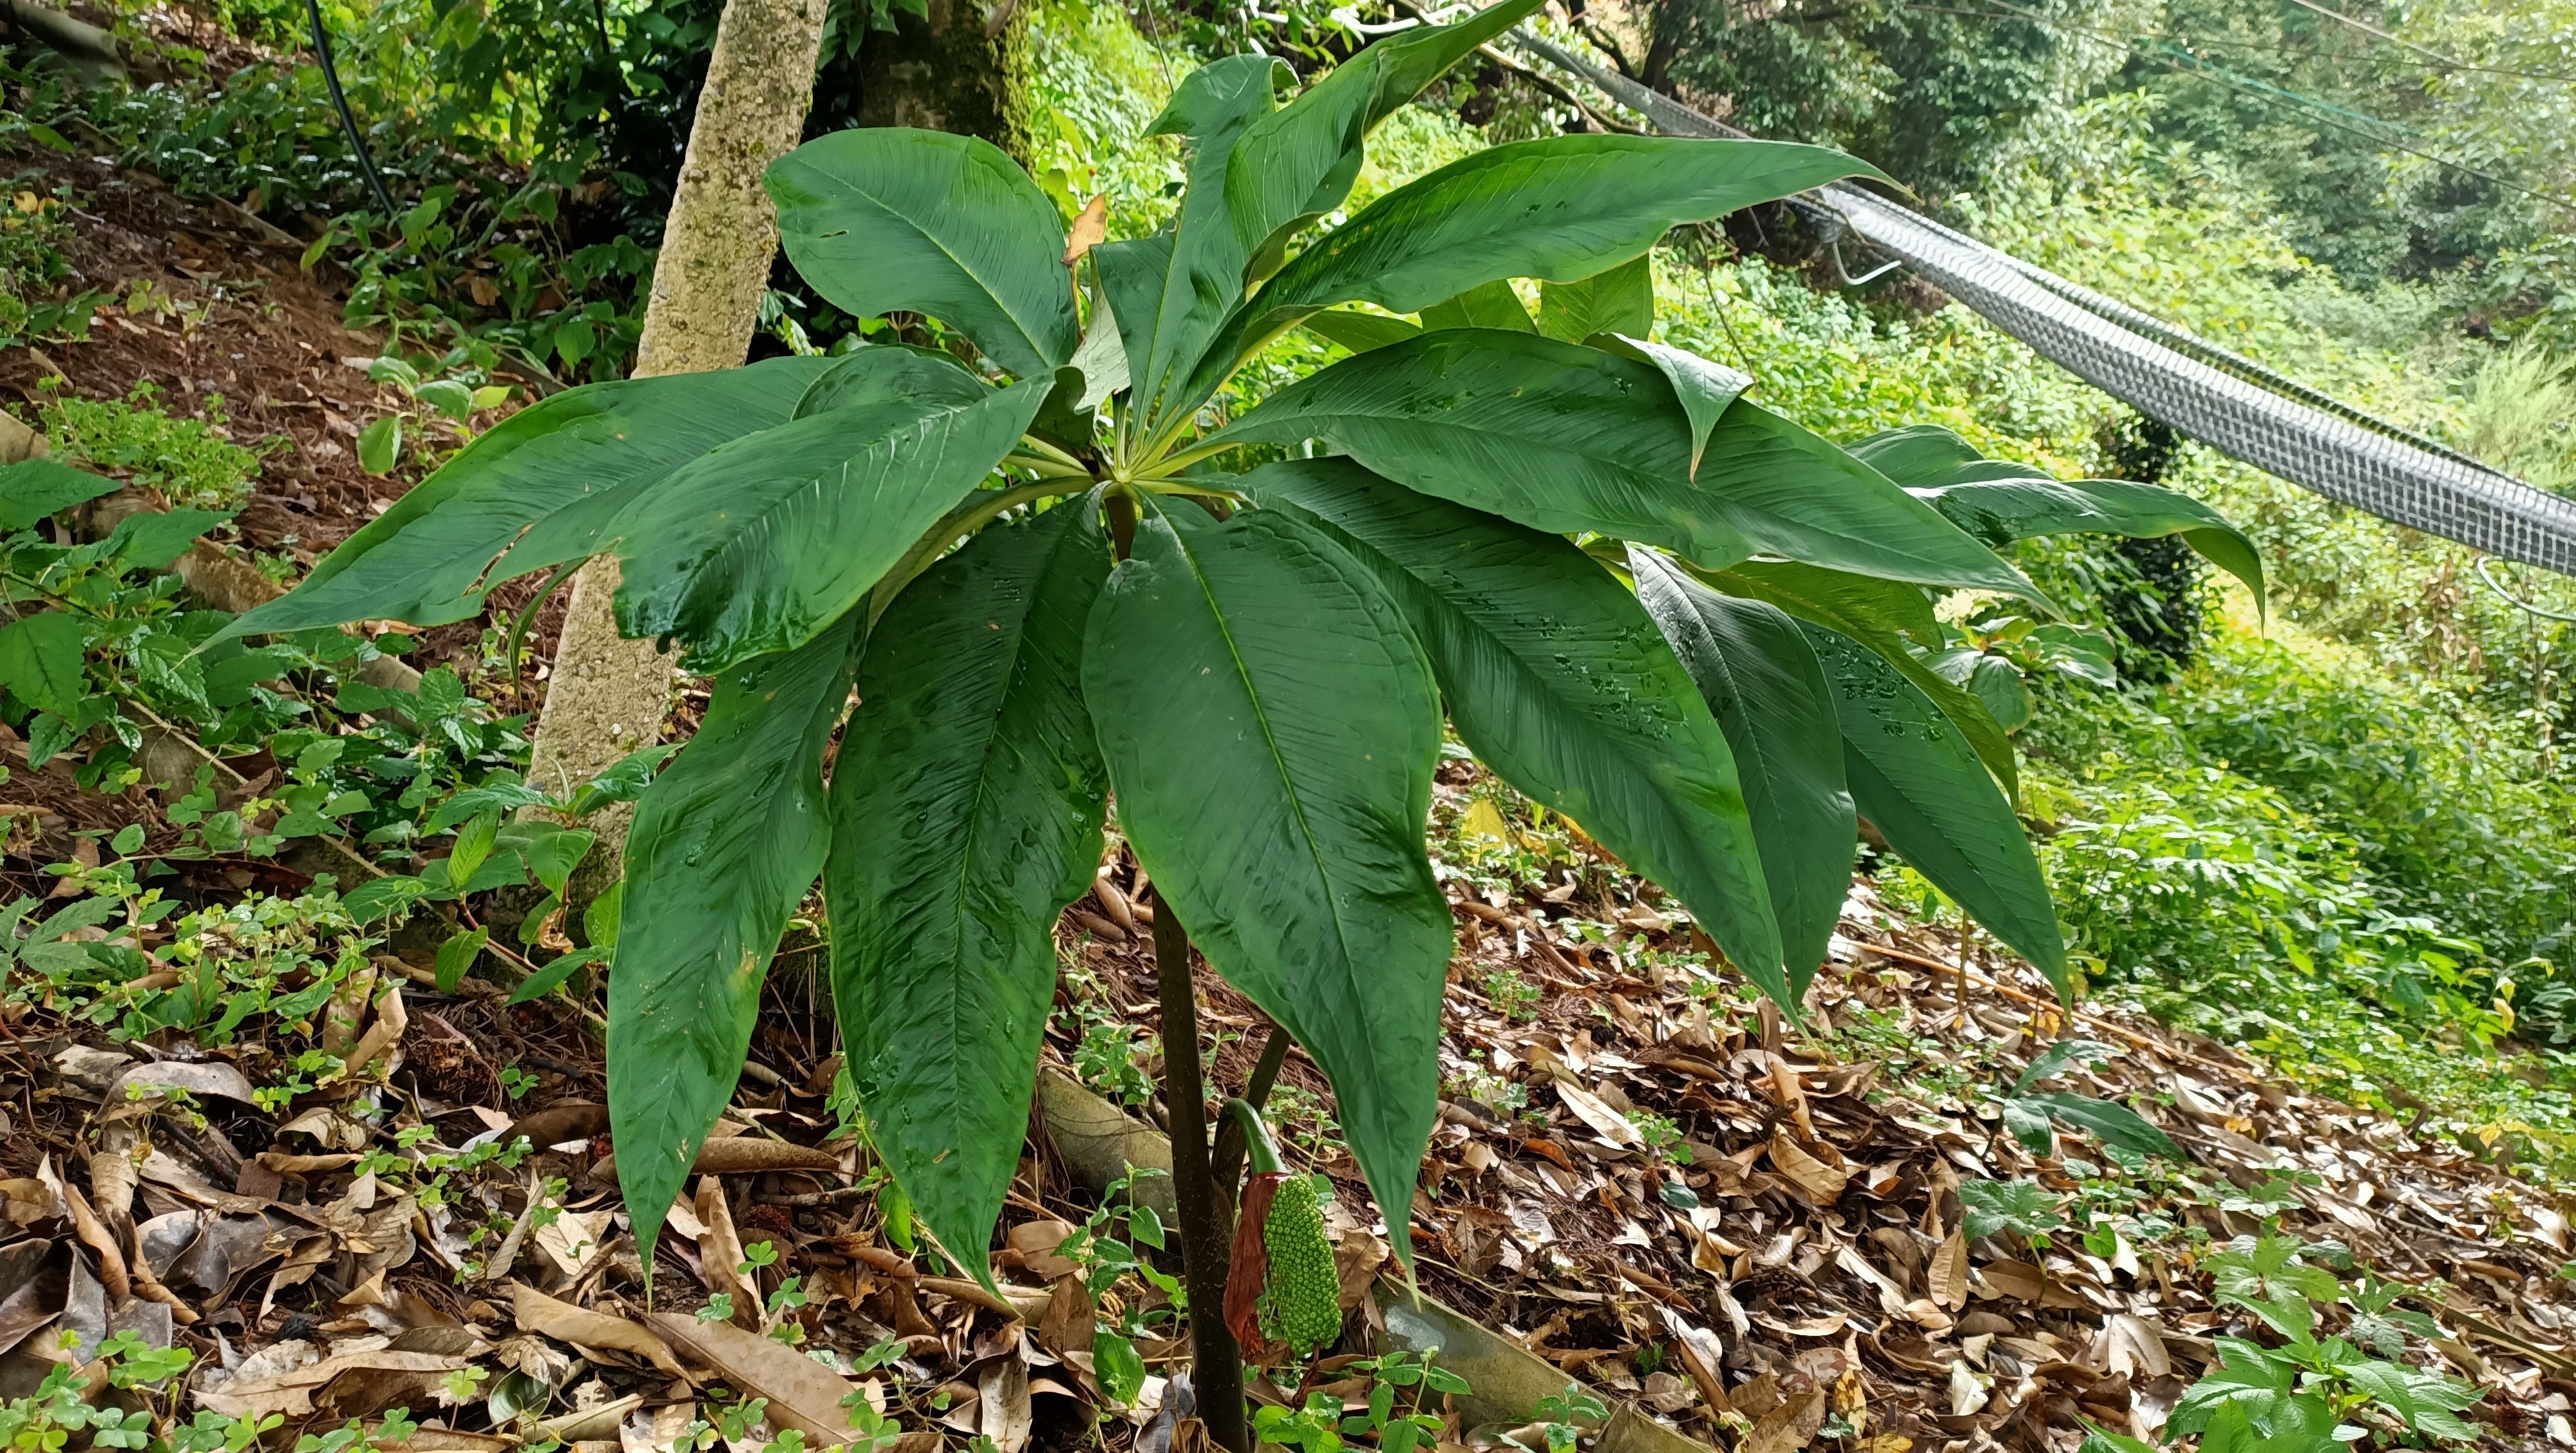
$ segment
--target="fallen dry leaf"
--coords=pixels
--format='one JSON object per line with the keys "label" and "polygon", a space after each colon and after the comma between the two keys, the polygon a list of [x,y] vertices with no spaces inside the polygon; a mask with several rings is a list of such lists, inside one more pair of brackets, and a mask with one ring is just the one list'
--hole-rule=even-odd
{"label": "fallen dry leaf", "polygon": [[1964,1233],[1954,1230],[1930,1255],[1926,1269],[1926,1288],[1931,1300],[1943,1309],[1955,1313],[1964,1308],[1969,1290],[1970,1272]]}
{"label": "fallen dry leaf", "polygon": [[686,1376],[667,1343],[651,1329],[628,1319],[572,1306],[514,1282],[510,1289],[514,1319],[520,1328],[583,1348],[624,1352],[643,1359],[674,1377]]}
{"label": "fallen dry leaf", "polygon": [[722,1322],[701,1323],[679,1313],[652,1313],[653,1328],[685,1356],[721,1375],[728,1387],[745,1396],[768,1398],[772,1426],[797,1429],[826,1446],[847,1440],[850,1419],[841,1399],[861,1389],[857,1383],[833,1373],[809,1357],[775,1341]]}
{"label": "fallen dry leaf", "polygon": [[1739,1446],[1738,1453],[1797,1453],[1808,1445],[1822,1425],[1827,1412],[1828,1392],[1819,1389],[1788,1398],[1761,1416]]}
{"label": "fallen dry leaf", "polygon": [[1800,1146],[1785,1133],[1775,1135],[1768,1146],[1772,1164],[1813,1206],[1829,1207],[1839,1200],[1848,1182],[1849,1172],[1829,1165]]}
{"label": "fallen dry leaf", "polygon": [[1608,1143],[1623,1149],[1643,1149],[1646,1143],[1642,1134],[1630,1121],[1598,1096],[1568,1081],[1560,1080],[1555,1087],[1561,1101],[1576,1117]]}
{"label": "fallen dry leaf", "polygon": [[193,1395],[198,1406],[228,1417],[264,1417],[273,1413],[296,1419],[316,1412],[315,1395],[347,1373],[386,1373],[409,1377],[438,1377],[465,1365],[467,1358],[455,1354],[377,1349],[337,1355],[270,1377],[252,1380],[235,1379],[215,1388],[199,1387]]}
{"label": "fallen dry leaf", "polygon": [[2045,1273],[2038,1267],[2022,1262],[2005,1260],[1988,1263],[1980,1272],[1985,1281],[2001,1295],[2020,1301],[2037,1302],[2045,1295],[2048,1283]]}
{"label": "fallen dry leaf", "polygon": [[[842,1159],[837,1153],[761,1137],[739,1136],[705,1140],[692,1166],[691,1174],[706,1175],[746,1174],[798,1170],[838,1170]],[[604,1186],[618,1185],[613,1154],[602,1158],[589,1173],[591,1181]]]}
{"label": "fallen dry leaf", "polygon": [[713,1175],[700,1178],[695,1191],[694,1207],[702,1228],[696,1237],[704,1276],[710,1291],[728,1294],[731,1305],[730,1322],[749,1331],[763,1332],[763,1300],[758,1287],[740,1268],[746,1263],[743,1248],[734,1224],[722,1182]]}
{"label": "fallen dry leaf", "polygon": [[1033,1424],[1027,1363],[1020,1356],[1005,1355],[990,1362],[979,1381],[980,1422],[979,1433],[1004,1453],[1021,1453],[1029,1441]]}

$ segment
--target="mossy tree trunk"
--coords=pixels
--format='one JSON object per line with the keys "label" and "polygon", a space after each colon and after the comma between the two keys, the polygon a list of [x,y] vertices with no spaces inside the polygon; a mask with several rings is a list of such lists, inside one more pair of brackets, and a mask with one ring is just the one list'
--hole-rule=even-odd
{"label": "mossy tree trunk", "polygon": [[927,0],[924,16],[897,10],[893,31],[872,31],[861,43],[858,59],[860,82],[858,118],[861,125],[914,127],[977,136],[994,143],[1025,164],[1030,155],[1024,84],[1026,16],[1017,0],[998,0],[990,6],[970,0]]}
{"label": "mossy tree trunk", "polygon": [[[635,373],[638,377],[736,367],[744,363],[777,246],[774,212],[760,181],[767,165],[797,144],[811,98],[827,0],[729,0],[723,12],[653,278]],[[620,638],[610,608],[621,575],[615,558],[601,555],[577,571],[532,760],[531,782],[559,793],[579,785],[623,756],[658,739],[673,680],[673,662],[649,641]],[[628,815],[622,810],[597,824],[603,837],[591,864],[612,871],[620,858]]]}

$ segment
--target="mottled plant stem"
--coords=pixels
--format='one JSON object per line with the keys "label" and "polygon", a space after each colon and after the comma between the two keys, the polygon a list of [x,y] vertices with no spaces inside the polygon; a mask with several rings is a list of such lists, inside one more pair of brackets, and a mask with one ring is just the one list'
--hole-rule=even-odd
{"label": "mottled plant stem", "polygon": [[1205,1093],[1188,938],[1171,906],[1154,893],[1153,932],[1161,1013],[1164,1099],[1168,1115],[1175,1196],[1189,1305],[1193,1355],[1192,1386],[1198,1414],[1213,1441],[1233,1453],[1250,1453],[1251,1444],[1245,1415],[1241,1351],[1223,1317],[1231,1240],[1211,1172]]}

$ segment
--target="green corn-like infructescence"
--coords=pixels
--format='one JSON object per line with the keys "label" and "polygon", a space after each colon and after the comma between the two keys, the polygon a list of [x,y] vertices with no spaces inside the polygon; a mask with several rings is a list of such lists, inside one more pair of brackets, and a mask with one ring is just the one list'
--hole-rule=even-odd
{"label": "green corn-like infructescence", "polygon": [[1311,1176],[1287,1176],[1278,1186],[1263,1228],[1268,1261],[1262,1316],[1265,1332],[1302,1354],[1338,1337],[1342,1325],[1338,1275],[1332,1245],[1326,1231],[1316,1182]]}

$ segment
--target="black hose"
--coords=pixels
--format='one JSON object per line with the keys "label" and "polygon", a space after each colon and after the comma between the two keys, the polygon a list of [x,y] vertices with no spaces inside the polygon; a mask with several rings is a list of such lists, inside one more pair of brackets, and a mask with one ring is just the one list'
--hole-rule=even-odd
{"label": "black hose", "polygon": [[306,0],[315,52],[330,96],[361,171],[389,225],[398,211],[373,162],[339,80],[328,35],[317,0]]}

